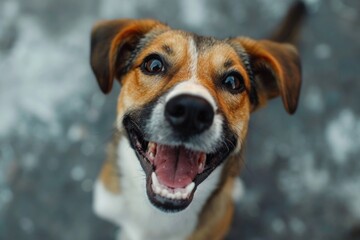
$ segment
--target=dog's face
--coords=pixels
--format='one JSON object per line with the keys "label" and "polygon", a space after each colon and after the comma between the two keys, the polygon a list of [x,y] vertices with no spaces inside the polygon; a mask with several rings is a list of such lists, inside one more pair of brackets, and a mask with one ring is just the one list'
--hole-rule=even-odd
{"label": "dog's face", "polygon": [[91,65],[103,92],[107,93],[111,90],[114,77],[118,79],[122,85],[118,103],[117,126],[120,131],[125,133],[133,148],[146,175],[146,187],[149,200],[160,209],[167,211],[180,211],[187,207],[191,202],[198,185],[203,181],[222,163],[231,155],[239,154],[246,136],[250,113],[266,103],[268,99],[281,95],[286,109],[290,114],[296,110],[300,87],[300,69],[298,56],[294,48],[288,45],[242,38],[219,40],[209,37],[202,37],[194,34],[172,29],[161,23],[151,20],[114,20],[100,23],[93,29],[91,47]]}

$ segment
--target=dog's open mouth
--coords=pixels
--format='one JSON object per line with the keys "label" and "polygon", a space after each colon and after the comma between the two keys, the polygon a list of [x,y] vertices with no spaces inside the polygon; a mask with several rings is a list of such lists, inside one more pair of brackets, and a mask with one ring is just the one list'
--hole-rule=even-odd
{"label": "dog's open mouth", "polygon": [[164,211],[180,211],[186,208],[191,202],[198,185],[207,178],[212,171],[229,155],[233,148],[226,145],[215,152],[217,153],[207,153],[186,148],[182,145],[178,146],[170,146],[146,140],[143,136],[142,132],[130,121],[125,125],[131,144],[134,149],[142,167],[146,174],[146,187],[149,200],[157,207]]}

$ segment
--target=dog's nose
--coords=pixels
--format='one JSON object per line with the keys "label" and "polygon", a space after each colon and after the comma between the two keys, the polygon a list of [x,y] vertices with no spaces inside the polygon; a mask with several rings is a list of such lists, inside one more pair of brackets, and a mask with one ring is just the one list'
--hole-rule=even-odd
{"label": "dog's nose", "polygon": [[188,136],[193,135],[200,133],[204,131],[210,127],[213,121],[214,117],[214,112],[213,108],[208,101],[201,97],[185,94],[184,94],[174,97],[167,102],[165,108],[165,116],[168,121],[175,131],[184,136]]}

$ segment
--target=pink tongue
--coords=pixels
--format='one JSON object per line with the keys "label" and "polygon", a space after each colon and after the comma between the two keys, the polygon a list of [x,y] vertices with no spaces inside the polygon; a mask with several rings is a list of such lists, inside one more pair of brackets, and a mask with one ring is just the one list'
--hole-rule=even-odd
{"label": "pink tongue", "polygon": [[198,172],[198,161],[200,157],[201,153],[185,149],[184,147],[174,147],[162,145],[158,144],[154,161],[155,171],[156,174],[160,183],[168,187],[175,188],[183,188],[192,182]]}

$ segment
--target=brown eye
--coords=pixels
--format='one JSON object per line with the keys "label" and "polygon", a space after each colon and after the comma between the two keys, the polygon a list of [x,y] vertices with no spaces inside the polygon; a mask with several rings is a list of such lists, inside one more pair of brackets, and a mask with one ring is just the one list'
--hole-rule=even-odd
{"label": "brown eye", "polygon": [[165,69],[164,64],[160,56],[155,54],[147,57],[143,63],[142,70],[147,74],[152,74],[150,75],[158,74],[164,71]]}
{"label": "brown eye", "polygon": [[241,75],[237,73],[229,73],[224,79],[222,83],[222,84],[226,90],[227,90],[234,94],[242,92],[244,89],[245,88],[243,79]]}

